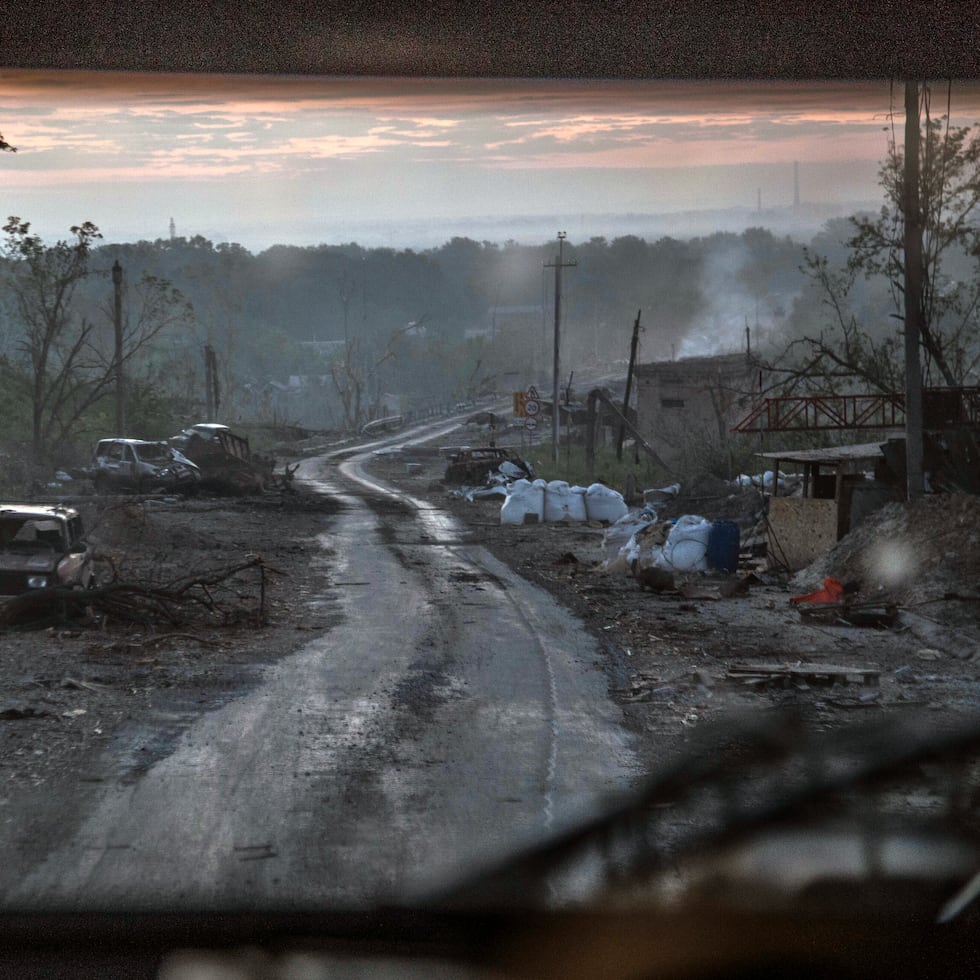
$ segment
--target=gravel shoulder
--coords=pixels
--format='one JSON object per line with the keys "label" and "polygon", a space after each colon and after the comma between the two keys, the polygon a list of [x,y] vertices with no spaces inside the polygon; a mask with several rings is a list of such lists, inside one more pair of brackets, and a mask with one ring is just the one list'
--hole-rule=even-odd
{"label": "gravel shoulder", "polygon": [[[256,681],[263,666],[295,650],[311,633],[329,627],[322,615],[314,615],[306,600],[327,582],[329,554],[314,542],[317,531],[327,529],[334,502],[299,492],[265,497],[224,499],[82,498],[77,501],[91,538],[121,580],[161,586],[192,573],[227,569],[260,556],[265,566],[264,587],[256,567],[247,568],[212,591],[220,612],[191,615],[188,624],[92,621],[7,631],[0,634],[0,752],[0,808],[16,794],[46,786],[63,778],[84,780],[105,746],[115,744],[124,763],[116,778],[129,779],[162,755],[194,716],[220,706]],[[92,770],[93,781],[107,777]]]}
{"label": "gravel shoulder", "polygon": [[[559,599],[597,637],[608,657],[611,696],[618,701],[643,753],[654,767],[701,725],[737,712],[793,711],[815,732],[895,713],[925,713],[936,725],[956,715],[975,713],[980,703],[980,668],[975,654],[980,650],[980,598],[968,569],[980,567],[980,498],[932,498],[909,517],[896,505],[840,544],[810,570],[792,579],[764,573],[762,561],[742,565],[736,577],[698,573],[677,577],[677,590],[660,594],[644,589],[629,573],[605,571],[604,527],[596,523],[500,524],[501,498],[465,500],[441,479],[446,462],[436,451],[416,448],[407,453],[377,455],[370,467],[375,474],[454,514],[469,530],[469,538]],[[868,597],[895,600],[901,610],[892,628],[863,627],[805,620],[789,600],[818,586],[827,575],[862,578]],[[882,540],[902,541],[918,555],[916,576],[886,593],[874,577],[867,558]],[[709,519],[731,518],[740,506],[732,491],[707,496],[701,487],[674,504],[670,516],[693,512]],[[839,669],[836,678],[773,675],[771,682],[741,673],[768,666]],[[734,596],[724,595],[736,580],[744,580]]]}

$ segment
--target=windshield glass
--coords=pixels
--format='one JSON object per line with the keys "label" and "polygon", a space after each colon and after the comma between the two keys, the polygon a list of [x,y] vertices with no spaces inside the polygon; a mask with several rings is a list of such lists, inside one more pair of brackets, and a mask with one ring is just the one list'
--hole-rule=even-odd
{"label": "windshield glass", "polygon": [[[94,554],[77,595],[46,606],[54,579],[21,568],[6,588],[33,593],[33,629],[4,635],[0,703],[18,701],[4,731],[3,908],[357,908],[450,894],[597,902],[650,856],[641,846],[613,855],[600,840],[546,882],[499,890],[492,874],[469,893],[456,885],[619,806],[677,757],[688,767],[631,815],[658,834],[657,869],[738,826],[737,807],[767,827],[787,785],[839,816],[808,776],[855,751],[848,792],[890,755],[875,738],[823,742],[860,718],[923,711],[927,723],[976,708],[977,435],[980,376],[976,203],[980,85],[967,80],[913,90],[926,167],[925,232],[920,367],[905,375],[904,238],[905,92],[883,80],[796,82],[409,78],[3,71],[0,163],[7,219],[0,258],[5,385],[25,395],[4,417],[12,499],[79,502]],[[806,868],[763,875],[766,853],[790,864],[796,838],[642,888],[645,901],[704,895],[718,875],[728,897],[800,895],[819,875],[870,875],[852,812],[845,826],[824,827]],[[99,439],[161,439],[201,432],[185,497],[155,478],[91,464]],[[884,807],[900,817],[934,812],[917,761]],[[959,837],[921,862],[946,883],[970,872],[971,849]],[[792,755],[788,728],[753,734],[726,719],[802,715],[807,754]],[[757,776],[761,788],[720,820],[708,797],[741,791],[717,762]],[[921,441],[906,445],[906,379],[923,382]],[[898,878],[920,840],[903,825],[888,842]],[[159,442],[135,446],[141,460],[164,464],[172,450]],[[232,449],[194,424],[231,424]],[[779,769],[759,761],[775,745]]]}
{"label": "windshield glass", "polygon": [[140,460],[146,462],[160,463],[168,461],[171,457],[170,448],[164,443],[149,443],[139,445],[135,448]]}
{"label": "windshield glass", "polygon": [[44,548],[65,548],[64,525],[59,521],[52,519],[14,517],[0,518],[0,545],[16,547],[23,546],[36,546]]}

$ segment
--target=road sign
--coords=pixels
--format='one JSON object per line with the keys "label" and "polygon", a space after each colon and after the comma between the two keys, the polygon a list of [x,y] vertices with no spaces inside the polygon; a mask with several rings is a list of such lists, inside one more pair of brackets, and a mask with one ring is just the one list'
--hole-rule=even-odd
{"label": "road sign", "polygon": [[532,415],[528,415],[525,419],[524,423],[524,427],[528,430],[533,431],[538,425],[538,419]]}
{"label": "road sign", "polygon": [[526,394],[526,398],[530,400],[539,400],[539,395],[535,386],[531,385],[527,390]]}
{"label": "road sign", "polygon": [[524,404],[524,414],[529,417],[536,417],[540,411],[540,402],[535,399],[528,398]]}
{"label": "road sign", "polygon": [[524,417],[526,413],[526,407],[527,397],[526,393],[518,391],[513,393],[513,415],[520,417]]}

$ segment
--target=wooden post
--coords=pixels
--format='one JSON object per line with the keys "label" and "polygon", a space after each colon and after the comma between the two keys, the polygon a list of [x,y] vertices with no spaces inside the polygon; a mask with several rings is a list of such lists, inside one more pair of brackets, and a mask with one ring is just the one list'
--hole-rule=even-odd
{"label": "wooden post", "polygon": [[123,368],[123,337],[121,303],[122,268],[116,259],[112,268],[112,278],[114,290],[115,376],[116,398],[115,413],[116,435],[120,437],[125,435],[124,389]]}
{"label": "wooden post", "polygon": [[[632,335],[623,407],[623,413],[624,418],[628,417],[628,412],[632,381],[638,344],[638,336],[640,325],[641,310],[639,309],[635,320]],[[625,426],[621,424],[618,431],[616,451],[618,461],[622,461],[622,450],[625,433]]]}
{"label": "wooden post", "polygon": [[904,214],[904,283],[905,315],[904,330],[907,494],[910,500],[924,495],[924,467],[922,381],[920,363],[920,344],[922,305],[922,237],[923,233],[919,181],[919,87],[917,82],[905,82],[905,145],[903,210]]}
{"label": "wooden post", "polygon": [[594,475],[597,416],[596,404],[597,400],[596,391],[591,391],[587,400],[587,418],[585,452],[587,472],[590,478]]}

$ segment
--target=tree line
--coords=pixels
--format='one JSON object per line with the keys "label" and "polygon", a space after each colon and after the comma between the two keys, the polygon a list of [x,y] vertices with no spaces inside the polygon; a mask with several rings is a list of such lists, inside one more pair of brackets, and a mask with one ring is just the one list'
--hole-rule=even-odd
{"label": "tree line", "polygon": [[[32,232],[29,221],[10,216],[0,246],[0,394],[7,445],[25,448],[37,464],[50,464],[113,433],[112,395],[120,372],[125,375],[127,435],[161,437],[202,418],[208,405],[204,351],[213,351],[219,421],[279,422],[352,431],[375,417],[512,391],[550,376],[555,244],[496,243],[457,237],[432,250],[364,248],[354,243],[306,247],[278,245],[254,255],[244,247],[195,237],[106,245],[95,223],[76,224],[63,242],[45,244]],[[772,392],[901,390],[902,148],[890,143],[880,169],[881,212],[835,219],[807,243],[757,228],[693,238],[565,240],[564,258],[576,264],[563,276],[563,364],[569,372],[624,366],[635,312],[643,310],[642,361],[729,352],[749,343],[772,364]],[[974,212],[980,193],[980,142],[975,132],[927,117],[923,129],[921,174],[925,230],[923,352],[926,383],[977,384],[980,233]],[[123,337],[114,342],[112,266],[123,269]]]}

